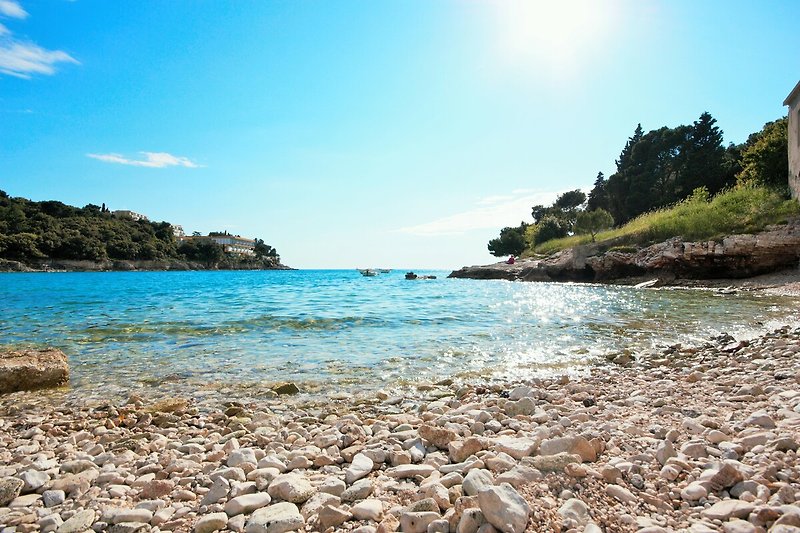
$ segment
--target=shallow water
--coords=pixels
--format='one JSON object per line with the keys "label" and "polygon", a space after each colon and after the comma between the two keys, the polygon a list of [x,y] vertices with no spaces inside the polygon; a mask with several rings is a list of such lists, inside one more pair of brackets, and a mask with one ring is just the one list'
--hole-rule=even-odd
{"label": "shallow water", "polygon": [[367,279],[352,271],[159,272],[0,274],[0,343],[8,345],[56,346],[68,353],[72,370],[71,387],[75,392],[102,394],[137,389],[174,393],[197,388],[257,390],[260,384],[287,381],[300,382],[306,389],[330,392],[381,388],[453,377],[467,379],[518,379],[549,372],[578,371],[603,362],[605,354],[626,349],[649,350],[677,343],[696,344],[724,331],[742,338],[797,321],[796,299],[748,293],[728,295],[696,290],[638,290],[634,288],[577,284],[524,283],[444,279],[446,272],[435,272],[440,279],[406,281],[400,271]]}

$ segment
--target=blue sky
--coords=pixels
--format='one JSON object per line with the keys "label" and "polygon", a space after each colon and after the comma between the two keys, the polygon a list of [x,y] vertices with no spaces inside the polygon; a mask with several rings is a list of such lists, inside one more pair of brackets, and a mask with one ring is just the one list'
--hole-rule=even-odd
{"label": "blue sky", "polygon": [[551,202],[560,191],[590,187],[598,171],[612,174],[616,157],[639,121],[645,130],[690,123],[706,110],[716,118],[727,142],[738,142],[786,112],[781,103],[800,77],[800,2],[792,1],[488,1],[213,1],[0,0],[0,190],[36,200],[57,199],[77,206],[105,203],[113,209],[129,209],[200,232],[219,230],[260,237],[277,248],[286,264],[302,268],[396,267],[449,269],[493,261],[485,245],[502,227],[530,219],[531,205]]}

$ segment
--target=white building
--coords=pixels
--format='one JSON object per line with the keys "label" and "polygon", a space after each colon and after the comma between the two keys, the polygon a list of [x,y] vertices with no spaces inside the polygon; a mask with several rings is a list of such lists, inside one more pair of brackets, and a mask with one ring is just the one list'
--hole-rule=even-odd
{"label": "white building", "polygon": [[207,238],[223,246],[224,253],[244,255],[255,255],[254,249],[255,245],[255,240],[231,235],[209,235]]}
{"label": "white building", "polygon": [[789,169],[789,187],[792,197],[800,200],[800,81],[798,83],[783,102],[784,105],[789,106],[788,117],[788,147]]}
{"label": "white building", "polygon": [[172,225],[173,231],[174,236],[179,239],[186,236],[183,228],[182,225]]}
{"label": "white building", "polygon": [[115,216],[126,218],[130,218],[136,221],[144,220],[145,221],[149,221],[148,217],[142,214],[138,213],[128,210],[116,210],[111,213]]}

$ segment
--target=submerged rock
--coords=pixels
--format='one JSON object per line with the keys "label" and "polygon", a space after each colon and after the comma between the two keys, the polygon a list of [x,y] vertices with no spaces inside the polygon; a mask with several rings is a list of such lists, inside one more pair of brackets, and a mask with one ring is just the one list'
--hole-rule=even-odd
{"label": "submerged rock", "polygon": [[56,387],[66,384],[69,379],[69,368],[66,356],[61,350],[51,348],[42,350],[0,351],[0,394],[19,391]]}

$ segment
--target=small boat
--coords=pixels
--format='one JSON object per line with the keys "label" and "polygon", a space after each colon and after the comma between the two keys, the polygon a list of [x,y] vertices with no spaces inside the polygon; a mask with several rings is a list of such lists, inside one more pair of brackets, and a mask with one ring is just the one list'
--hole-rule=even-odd
{"label": "small boat", "polygon": [[378,272],[383,274],[390,273],[391,271],[391,269],[378,269]]}
{"label": "small boat", "polygon": [[358,269],[362,276],[369,277],[373,277],[378,275],[378,271],[371,269]]}

